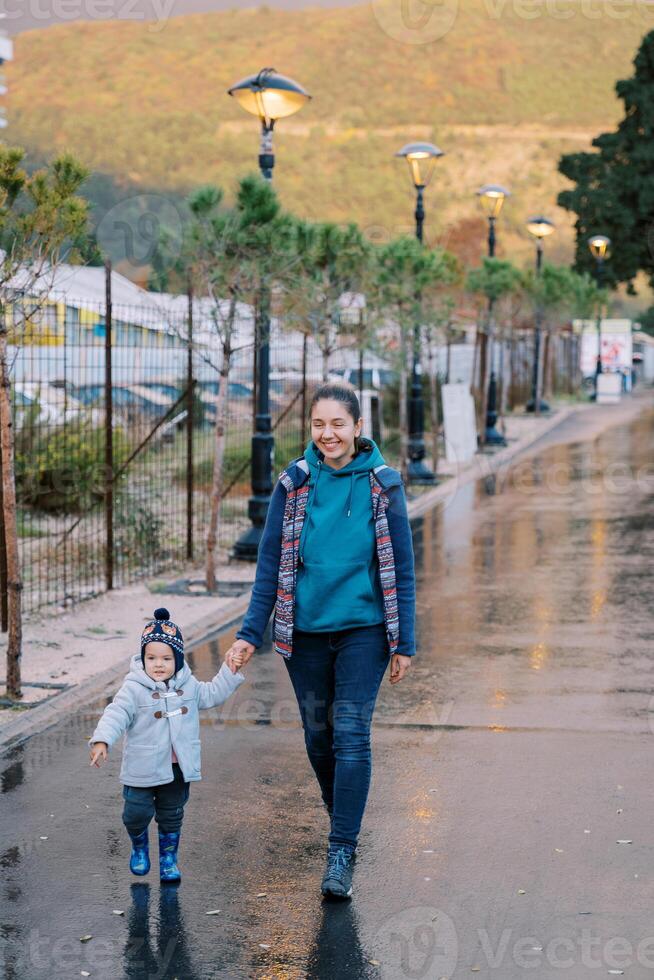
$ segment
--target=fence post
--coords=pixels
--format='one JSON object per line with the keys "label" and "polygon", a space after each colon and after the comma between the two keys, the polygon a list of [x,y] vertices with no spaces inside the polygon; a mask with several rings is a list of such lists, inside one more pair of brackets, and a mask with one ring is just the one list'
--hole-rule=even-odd
{"label": "fence post", "polygon": [[0,448],[0,620],[1,630],[6,633],[8,630],[8,584],[7,561],[5,529],[4,514],[4,504],[2,474],[2,453]]}
{"label": "fence post", "polygon": [[193,345],[193,297],[192,284],[189,278],[188,287],[188,326],[187,349],[187,478],[186,482],[187,504],[187,533],[186,554],[189,561],[193,560],[193,502],[194,480],[193,466],[194,410]]}
{"label": "fence post", "polygon": [[111,282],[111,260],[106,258],[105,263],[105,488],[105,527],[106,531],[105,554],[105,577],[107,590],[111,590],[113,586],[114,558],[113,520],[113,475],[114,471],[113,448],[113,410],[112,387],[112,305]]}

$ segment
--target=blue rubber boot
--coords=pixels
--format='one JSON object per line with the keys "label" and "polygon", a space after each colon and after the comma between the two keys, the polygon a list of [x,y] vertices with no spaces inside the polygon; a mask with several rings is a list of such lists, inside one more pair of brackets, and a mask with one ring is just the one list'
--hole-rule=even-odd
{"label": "blue rubber boot", "polygon": [[163,882],[176,883],[181,880],[181,874],[177,866],[177,853],[180,837],[180,832],[163,833],[159,830],[159,848],[160,880]]}
{"label": "blue rubber boot", "polygon": [[130,838],[132,842],[132,851],[130,857],[130,870],[134,875],[143,876],[149,872],[151,866],[149,854],[148,832],[147,829],[137,835],[129,833]]}

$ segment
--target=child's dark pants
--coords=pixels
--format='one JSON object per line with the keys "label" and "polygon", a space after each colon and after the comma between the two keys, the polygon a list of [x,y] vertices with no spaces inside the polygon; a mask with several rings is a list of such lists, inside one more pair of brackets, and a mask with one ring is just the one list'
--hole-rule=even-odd
{"label": "child's dark pants", "polygon": [[149,825],[154,815],[160,832],[165,833],[175,833],[180,831],[183,818],[185,804],[189,798],[190,786],[184,779],[179,763],[172,763],[174,779],[171,783],[148,787],[123,786],[124,807],[123,812],[123,822],[128,832],[136,836],[142,833]]}

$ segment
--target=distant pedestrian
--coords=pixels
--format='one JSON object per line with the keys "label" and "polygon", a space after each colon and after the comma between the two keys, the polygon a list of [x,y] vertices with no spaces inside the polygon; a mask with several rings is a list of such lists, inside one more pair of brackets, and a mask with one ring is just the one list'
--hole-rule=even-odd
{"label": "distant pedestrian", "polygon": [[405,676],[415,652],[415,579],[413,545],[401,473],[387,465],[374,440],[360,436],[363,423],[355,390],[339,383],[321,385],[314,394],[310,406],[311,438],[302,456],[290,461],[274,487],[260,544],[254,585],[248,611],[228,655],[243,655],[245,664],[263,641],[263,634],[274,607],[273,648],[283,656],[299,705],[308,757],[316,775],[330,822],[327,864],[321,887],[323,896],[349,898],[352,894],[352,867],[371,780],[370,728],[378,690],[390,661],[390,684],[395,684]]}
{"label": "distant pedestrian", "polygon": [[107,757],[109,749],[125,734],[120,780],[123,784],[123,820],[132,842],[130,869],[134,875],[146,875],[150,869],[148,827],[154,815],[158,826],[160,878],[164,882],[178,882],[182,878],[176,862],[185,805],[189,797],[190,782],[201,780],[201,748],[199,732],[199,710],[216,706],[224,702],[246,679],[239,669],[245,658],[237,653],[227,657],[215,677],[209,682],[197,681],[184,659],[184,645],[181,630],[170,618],[168,610],[160,607],[142,632],[140,653],[131,657],[131,668],[113,700],[105,709],[89,742],[91,765],[99,766]]}

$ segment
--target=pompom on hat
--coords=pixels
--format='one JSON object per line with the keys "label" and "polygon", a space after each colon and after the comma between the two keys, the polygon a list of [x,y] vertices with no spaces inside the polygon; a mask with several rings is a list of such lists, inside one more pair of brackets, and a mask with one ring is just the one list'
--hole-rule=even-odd
{"label": "pompom on hat", "polygon": [[141,636],[141,659],[144,665],[145,646],[150,642],[155,641],[165,643],[172,649],[175,660],[175,674],[184,666],[184,642],[180,627],[170,620],[170,613],[165,607],[155,609],[153,620],[146,624]]}

